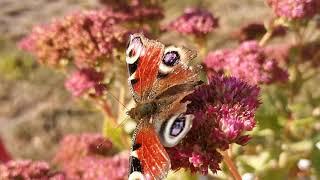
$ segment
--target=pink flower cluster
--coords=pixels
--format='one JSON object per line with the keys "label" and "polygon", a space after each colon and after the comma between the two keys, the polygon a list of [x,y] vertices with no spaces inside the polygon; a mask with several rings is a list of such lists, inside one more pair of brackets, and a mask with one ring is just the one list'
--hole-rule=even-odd
{"label": "pink flower cluster", "polygon": [[99,180],[108,179],[112,180],[115,179],[126,179],[128,175],[128,171],[129,163],[128,159],[129,153],[127,152],[123,152],[113,156],[107,157],[103,157],[87,156],[82,158],[77,161],[72,161],[66,165],[63,169],[66,175],[67,179],[79,180],[84,179],[95,179]]}
{"label": "pink flower cluster", "polygon": [[65,178],[64,174],[62,173],[54,173],[50,172],[50,167],[48,163],[41,161],[22,160],[17,160],[19,161],[10,161],[4,164],[0,164],[0,179],[3,180],[10,180],[14,179],[31,180],[37,179],[46,180],[64,180]]}
{"label": "pink flower cluster", "polygon": [[53,21],[51,24],[39,26],[34,27],[31,34],[23,39],[19,43],[20,48],[29,52],[36,56],[39,62],[44,63],[50,65],[59,65],[60,60],[68,58],[69,47],[68,40],[68,36],[67,31],[60,21]]}
{"label": "pink flower cluster", "polygon": [[290,19],[302,19],[311,18],[320,11],[320,1],[318,0],[267,0],[267,2],[272,8],[275,14],[280,17],[284,17]]}
{"label": "pink flower cluster", "polygon": [[78,160],[86,156],[103,155],[110,155],[112,150],[112,142],[105,138],[101,135],[100,134],[84,133],[85,134],[77,135],[69,135],[65,136],[61,142],[58,150],[56,156],[55,154],[54,162],[59,164],[63,166],[63,165],[75,160]]}
{"label": "pink flower cluster", "polygon": [[[95,96],[99,96],[102,95],[104,90],[106,90],[106,85],[102,82],[104,77],[104,73],[98,72],[91,68],[85,68],[77,71],[72,74],[71,75],[65,82],[65,86],[67,90],[71,92],[72,95],[77,97],[83,95],[84,93],[88,93]],[[90,90],[95,90],[91,93]]]}
{"label": "pink flower cluster", "polygon": [[256,41],[245,41],[237,48],[233,50],[229,49],[224,49],[215,51],[209,53],[204,62],[208,69],[220,73],[228,73],[247,82],[251,84],[268,84],[276,82],[283,82],[287,81],[288,77],[287,71],[279,67],[278,63],[271,55],[270,57],[265,53],[265,49],[259,45]]}
{"label": "pink flower cluster", "polygon": [[202,36],[207,34],[211,32],[216,28],[218,27],[218,18],[214,17],[214,15],[210,12],[203,9],[195,8],[189,8],[184,11],[184,14],[179,17],[172,22],[168,25],[167,25],[166,29],[171,30],[172,30],[185,34],[189,35]]}
{"label": "pink flower cluster", "polygon": [[128,152],[123,152],[116,154],[114,149],[112,149],[112,143],[99,134],[85,133],[86,134],[74,135],[67,135],[61,142],[58,151],[53,161],[62,171],[54,172],[48,163],[43,161],[20,160],[14,161],[13,160],[3,164],[0,164],[0,180],[7,180],[16,179],[31,180],[37,179],[46,180],[65,180],[70,179],[74,180],[87,179],[126,179],[129,164],[128,159]]}
{"label": "pink flower cluster", "polygon": [[125,23],[143,22],[144,18],[151,20],[162,18],[162,9],[158,7],[132,6],[127,6],[118,9],[107,7],[100,10],[96,10],[77,12],[67,16],[62,19],[53,21],[52,23],[45,25],[34,27],[30,35],[21,40],[20,45],[19,43],[20,48],[30,52],[37,57],[40,62],[46,64],[56,66],[60,64],[62,60],[74,60],[76,65],[81,68],[95,65],[99,62],[102,62],[111,57],[114,49],[124,48],[129,33],[140,31],[137,29],[130,29],[123,25]]}
{"label": "pink flower cluster", "polygon": [[181,143],[176,146],[171,148],[167,148],[172,164],[173,169],[185,168],[190,170],[193,172],[199,172],[203,174],[208,174],[208,167],[213,173],[220,169],[218,164],[222,161],[222,157],[218,150],[224,150],[228,149],[230,144],[235,143],[242,145],[246,144],[249,141],[250,137],[244,133],[253,129],[255,125],[254,114],[260,103],[258,99],[259,93],[259,88],[256,86],[251,86],[244,82],[232,77],[212,76],[209,81],[209,84],[202,85],[191,94],[185,97],[183,101],[188,101],[190,102],[187,107],[187,114],[193,114],[195,118],[191,129]]}
{"label": "pink flower cluster", "polygon": [[128,152],[124,152],[116,154],[112,148],[112,143],[99,134],[94,134],[86,133],[88,134],[74,135],[69,135],[65,137],[61,142],[57,153],[54,159],[55,164],[59,165],[62,169],[66,176],[66,179],[72,179],[76,180],[85,179],[124,179],[127,175],[128,168],[129,164],[128,159]]}

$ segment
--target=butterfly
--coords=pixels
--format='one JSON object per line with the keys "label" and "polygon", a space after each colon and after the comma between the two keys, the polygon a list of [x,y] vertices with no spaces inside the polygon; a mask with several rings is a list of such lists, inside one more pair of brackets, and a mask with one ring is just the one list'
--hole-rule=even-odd
{"label": "butterfly", "polygon": [[196,52],[184,47],[167,46],[155,40],[148,39],[141,34],[130,35],[126,51],[126,60],[129,77],[128,79],[129,87],[136,105],[127,113],[131,118],[135,119],[138,123],[133,135],[132,146],[130,154],[129,171],[129,180],[140,179],[162,179],[166,177],[171,165],[169,157],[164,147],[172,147],[176,145],[180,142],[190,129],[192,125],[193,115],[186,114],[186,103],[180,102],[184,97],[192,92],[195,87],[200,84],[198,69],[189,65],[192,59],[196,58]]}

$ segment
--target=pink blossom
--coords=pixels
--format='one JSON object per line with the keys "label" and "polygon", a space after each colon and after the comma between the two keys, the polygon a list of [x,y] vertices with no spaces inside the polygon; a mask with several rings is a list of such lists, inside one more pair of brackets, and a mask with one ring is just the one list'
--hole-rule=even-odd
{"label": "pink blossom", "polygon": [[103,157],[87,156],[80,159],[76,161],[72,161],[66,165],[63,169],[66,175],[67,179],[72,179],[76,180],[85,179],[94,179],[98,180],[111,179],[125,179],[128,175],[129,159],[128,161],[129,152],[124,152],[113,156],[107,157]]}
{"label": "pink blossom", "polygon": [[10,161],[4,164],[0,164],[0,179],[3,180],[17,179],[30,180],[36,179],[51,180],[64,180],[65,178],[64,174],[62,173],[54,173],[50,172],[50,168],[49,164],[43,161],[20,160],[19,160],[15,161]]}
{"label": "pink blossom", "polygon": [[58,66],[62,60],[68,58],[69,46],[68,41],[69,39],[67,30],[63,24],[59,21],[54,20],[51,24],[48,24],[39,26],[35,26],[29,36],[22,39],[19,43],[20,48],[27,51],[31,53],[38,58],[38,62],[52,66]]}
{"label": "pink blossom", "polygon": [[206,10],[197,8],[187,8],[182,15],[173,21],[168,25],[167,25],[166,29],[173,30],[185,34],[190,34],[194,35],[199,36],[205,35],[211,32],[216,28],[218,27],[218,18],[214,17],[214,15],[210,12]]}
{"label": "pink blossom", "polygon": [[100,72],[97,72],[93,69],[81,69],[71,74],[71,76],[66,80],[65,85],[66,89],[72,93],[72,95],[77,97],[82,95],[87,92],[91,89],[95,90],[94,94],[97,95],[101,95],[103,91],[105,89],[103,84],[102,81],[104,77],[104,74]]}
{"label": "pink blossom", "polygon": [[205,64],[209,70],[213,70],[216,72],[225,72],[244,80],[251,84],[268,84],[276,82],[286,82],[288,78],[288,74],[287,71],[279,67],[278,62],[272,56],[268,56],[265,52],[265,49],[259,45],[256,41],[244,41],[240,46],[233,50],[229,49],[225,49],[212,52],[210,52],[205,60]]}
{"label": "pink blossom", "polygon": [[318,0],[267,0],[267,2],[272,8],[275,14],[280,17],[284,17],[290,19],[299,19],[312,18],[315,14],[319,12],[320,5],[320,1]]}
{"label": "pink blossom", "polygon": [[54,159],[55,164],[59,166],[65,174],[67,179],[72,179],[76,180],[85,179],[95,179],[99,180],[110,179],[125,179],[127,176],[129,164],[129,152],[115,153],[116,151],[112,147],[112,143],[107,139],[101,135],[96,133],[88,133],[84,134],[75,135],[69,135],[65,137],[61,142],[56,155]]}
{"label": "pink blossom", "polygon": [[[60,65],[62,60],[70,62],[71,61],[80,68],[85,68],[92,67],[107,60],[111,60],[114,51],[125,48],[125,44],[130,33],[146,29],[143,23],[146,20],[160,20],[163,16],[161,7],[153,6],[140,6],[122,6],[117,8],[105,7],[99,10],[91,10],[75,12],[60,19],[55,20],[48,24],[34,27],[31,33],[20,41],[19,46],[20,48],[29,52],[35,56],[41,63],[54,66]],[[136,27],[136,23],[138,23],[142,26],[138,28],[127,28],[132,26]]]}
{"label": "pink blossom", "polygon": [[219,164],[222,160],[222,156],[217,150],[227,150],[230,144],[235,143],[242,145],[244,145],[251,139],[245,132],[252,130],[255,125],[254,115],[260,103],[258,99],[259,93],[259,89],[256,85],[252,86],[244,82],[232,77],[211,76],[208,84],[202,85],[196,89],[193,93],[184,98],[184,101],[190,102],[187,106],[187,114],[194,114],[193,126],[181,143],[176,146],[171,148],[167,148],[172,164],[172,169],[186,168],[194,172],[199,172],[203,174],[208,174],[208,167],[213,173],[220,169]]}
{"label": "pink blossom", "polygon": [[102,136],[102,135],[98,134],[88,133],[83,133],[85,134],[77,135],[69,135],[65,136],[61,142],[56,154],[54,158],[54,162],[59,164],[63,166],[71,162],[71,161],[78,160],[84,157],[97,155],[98,156],[102,156],[110,154],[112,150],[112,142]]}

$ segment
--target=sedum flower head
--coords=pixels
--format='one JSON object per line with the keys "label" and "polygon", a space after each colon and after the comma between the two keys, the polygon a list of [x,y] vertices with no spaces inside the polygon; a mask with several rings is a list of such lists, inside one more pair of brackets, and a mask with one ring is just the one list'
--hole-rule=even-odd
{"label": "sedum flower head", "polygon": [[87,156],[80,159],[76,161],[73,161],[64,166],[64,171],[66,175],[67,179],[104,179],[125,179],[128,175],[128,169],[129,163],[128,152],[123,152],[109,157],[105,157]]}
{"label": "sedum flower head", "polygon": [[67,26],[69,39],[69,46],[78,67],[85,67],[89,65],[94,65],[98,61],[110,56],[114,48],[117,48],[125,43],[127,37],[130,32],[128,29],[118,25],[118,23],[127,19],[128,17],[124,14],[113,11],[110,7],[102,10],[94,11],[94,10],[75,13],[64,18],[64,24]]}
{"label": "sedum flower head", "polygon": [[14,161],[12,160],[4,164],[0,164],[0,179],[2,180],[21,179],[25,180],[42,179],[57,180],[61,180],[65,179],[64,174],[60,173],[51,173],[49,164],[43,161],[20,160]]}
{"label": "sedum flower head", "polygon": [[85,134],[77,135],[69,135],[65,136],[61,142],[58,150],[56,156],[55,154],[54,162],[62,165],[63,166],[71,162],[72,161],[78,160],[84,157],[89,156],[94,156],[98,155],[98,156],[110,154],[110,152],[112,148],[112,143],[101,135],[100,134],[84,133]]}
{"label": "sedum flower head", "polygon": [[318,0],[267,0],[267,2],[277,16],[282,17],[284,17],[290,19],[301,19],[312,18],[315,14],[319,12],[320,5],[320,1]]}
{"label": "sedum flower head", "polygon": [[63,18],[54,21],[46,25],[38,26],[34,27],[32,31],[28,36],[21,40],[19,44],[20,48],[31,53],[42,63],[55,66],[62,64],[61,60],[66,60],[73,61],[80,68],[93,67],[99,63],[111,58],[115,50],[124,48],[129,33],[141,31],[139,28],[128,28],[130,24],[138,23],[141,24],[145,19],[152,20],[157,20],[161,19],[163,10],[159,7],[147,7],[139,5],[141,6],[128,6],[117,8],[106,7],[99,10],[93,10],[81,11],[68,15]]}
{"label": "sedum flower head", "polygon": [[189,8],[185,10],[183,14],[168,25],[166,29],[172,30],[185,34],[189,35],[189,34],[197,36],[200,36],[205,35],[211,32],[216,28],[218,27],[218,18],[214,17],[214,15],[210,12],[203,9],[195,8]]}
{"label": "sedum flower head", "polygon": [[68,31],[64,25],[59,21],[55,20],[50,24],[35,26],[30,34],[19,42],[19,47],[24,50],[29,52],[36,56],[39,62],[45,64],[52,66],[56,66],[60,64],[61,60],[68,58],[68,53],[70,48],[68,43],[69,39]]}
{"label": "sedum flower head", "polygon": [[112,144],[110,140],[105,139],[102,135],[93,133],[84,133],[86,134],[73,135],[69,135],[65,137],[61,142],[57,153],[54,159],[54,161],[63,171],[65,173],[66,179],[125,179],[127,176],[127,170],[129,163],[128,152],[124,152],[115,154],[112,148]]}
{"label": "sedum flower head", "polygon": [[104,73],[98,72],[93,69],[86,68],[88,69],[81,69],[75,72],[66,80],[65,85],[66,89],[71,92],[72,95],[77,97],[89,92],[89,90],[93,89],[94,91],[94,95],[101,95],[105,89],[105,87],[102,82],[104,77]]}
{"label": "sedum flower head", "polygon": [[276,82],[283,82],[287,81],[288,77],[287,71],[280,68],[276,60],[271,55],[270,57],[265,53],[265,49],[259,45],[257,41],[246,41],[241,43],[239,47],[233,50],[222,50],[216,51],[209,53],[205,61],[207,68],[216,72],[226,72],[251,84],[268,84]]}
{"label": "sedum flower head", "polygon": [[218,151],[228,149],[229,145],[233,143],[244,145],[249,141],[250,137],[246,133],[254,128],[255,125],[254,114],[259,105],[258,95],[259,97],[259,89],[256,85],[252,86],[233,77],[211,76],[208,84],[201,86],[191,94],[185,97],[183,101],[190,102],[187,106],[187,114],[193,114],[194,116],[193,126],[181,143],[174,147],[167,149],[171,159],[173,169],[185,168],[190,170],[193,172],[199,172],[203,174],[208,174],[208,168],[213,172],[219,171],[219,164],[222,160],[222,156]]}

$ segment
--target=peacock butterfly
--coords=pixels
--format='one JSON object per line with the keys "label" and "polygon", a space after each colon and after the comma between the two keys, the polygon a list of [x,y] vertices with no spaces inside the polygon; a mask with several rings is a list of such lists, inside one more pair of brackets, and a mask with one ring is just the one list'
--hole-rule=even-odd
{"label": "peacock butterfly", "polygon": [[197,56],[195,52],[184,47],[168,46],[168,47],[157,41],[148,39],[141,34],[134,34],[130,36],[126,52],[126,60],[129,76],[128,81],[131,92],[136,103],[136,107],[132,108],[128,113],[130,117],[136,120],[138,124],[134,132],[130,156],[129,175],[129,180],[140,179],[162,179],[166,177],[171,165],[169,157],[164,147],[172,147],[179,143],[191,128],[192,124],[193,116],[186,113],[186,103],[180,102],[186,95],[191,93],[200,82],[197,68],[189,66],[189,62]]}

